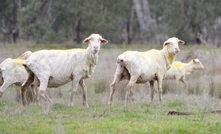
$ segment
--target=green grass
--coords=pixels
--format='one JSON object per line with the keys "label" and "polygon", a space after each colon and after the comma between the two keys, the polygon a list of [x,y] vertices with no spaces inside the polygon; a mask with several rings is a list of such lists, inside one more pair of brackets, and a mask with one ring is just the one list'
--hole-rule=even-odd
{"label": "green grass", "polygon": [[[98,103],[92,102],[89,108],[85,108],[79,104],[78,106],[70,107],[65,104],[58,103],[48,107],[44,102],[41,106],[37,106],[31,105],[24,108],[18,103],[14,102],[0,101],[0,133],[73,133],[179,133],[183,134],[188,133],[219,133],[221,130],[221,114],[203,114],[203,112],[207,112],[203,109],[198,109],[195,111],[197,114],[186,116],[168,116],[166,112],[176,109],[187,112],[184,107],[189,107],[185,100],[180,99],[172,101],[166,99],[166,102],[160,103],[156,100],[154,103],[145,102],[127,103],[126,108],[123,102],[118,102],[112,106],[99,102]],[[78,99],[77,103],[81,103]],[[100,96],[98,95],[92,97]]]}

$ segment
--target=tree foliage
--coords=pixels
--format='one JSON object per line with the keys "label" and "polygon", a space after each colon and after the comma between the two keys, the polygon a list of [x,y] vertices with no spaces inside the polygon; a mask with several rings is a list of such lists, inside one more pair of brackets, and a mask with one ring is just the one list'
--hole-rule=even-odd
{"label": "tree foliage", "polygon": [[80,43],[84,37],[92,33],[100,33],[112,43],[139,43],[146,44],[155,43],[159,44],[167,38],[171,36],[176,36],[190,43],[195,43],[197,33],[201,33],[206,40],[213,43],[215,35],[219,34],[220,27],[219,21],[221,14],[221,10],[218,9],[221,5],[221,0],[214,0],[210,1],[206,0],[144,0],[110,0],[95,0],[91,1],[85,0],[39,0],[35,1],[31,0],[0,0],[0,32],[2,36],[2,41],[12,42],[16,43],[17,39],[22,40],[34,41],[40,43],[58,43],[68,41],[72,41],[76,43]]}

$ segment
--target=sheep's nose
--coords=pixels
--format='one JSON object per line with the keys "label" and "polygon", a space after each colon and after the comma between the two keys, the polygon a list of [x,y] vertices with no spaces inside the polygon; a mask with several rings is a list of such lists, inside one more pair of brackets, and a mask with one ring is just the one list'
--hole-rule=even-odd
{"label": "sheep's nose", "polygon": [[175,48],[175,52],[177,53],[181,51],[180,50],[179,48]]}
{"label": "sheep's nose", "polygon": [[98,46],[93,46],[93,47],[96,51],[98,48]]}

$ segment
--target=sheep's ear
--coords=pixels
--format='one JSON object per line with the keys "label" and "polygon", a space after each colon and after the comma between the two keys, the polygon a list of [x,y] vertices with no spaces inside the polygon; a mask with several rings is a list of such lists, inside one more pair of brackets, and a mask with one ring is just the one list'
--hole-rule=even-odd
{"label": "sheep's ear", "polygon": [[171,43],[166,41],[163,43],[163,46],[165,46]]}
{"label": "sheep's ear", "polygon": [[199,63],[199,59],[193,59],[194,64],[195,63]]}
{"label": "sheep's ear", "polygon": [[105,44],[109,43],[107,42],[109,41],[103,38],[101,38],[101,43]]}
{"label": "sheep's ear", "polygon": [[91,38],[92,37],[87,37],[89,38],[84,39],[83,43],[86,44],[88,44]]}
{"label": "sheep's ear", "polygon": [[179,45],[183,45],[185,42],[183,40],[179,40],[178,43]]}

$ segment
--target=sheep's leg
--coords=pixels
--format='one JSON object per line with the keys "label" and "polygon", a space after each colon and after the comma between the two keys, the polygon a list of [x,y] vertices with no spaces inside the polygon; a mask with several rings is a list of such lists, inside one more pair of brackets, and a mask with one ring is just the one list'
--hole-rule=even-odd
{"label": "sheep's leg", "polygon": [[128,84],[127,83],[126,91],[125,102],[125,107],[128,99],[128,96],[131,91],[132,87],[135,85],[138,78],[137,76],[131,76],[131,77]]}
{"label": "sheep's leg", "polygon": [[48,96],[47,94],[47,90],[46,92],[48,84],[49,76],[47,77],[41,78],[43,77],[38,77],[40,84],[38,92],[38,99],[37,99],[39,103],[39,98],[40,96],[44,98],[48,103],[48,101],[52,102]]}
{"label": "sheep's leg", "polygon": [[7,81],[6,81],[1,85],[0,90],[0,98],[2,96],[4,92],[8,87],[8,86],[12,84],[13,83],[11,83]]}
{"label": "sheep's leg", "polygon": [[108,104],[111,105],[112,104],[113,96],[114,93],[116,88],[116,85],[119,83],[120,79],[121,76],[119,75],[115,75],[114,81],[111,83],[110,87],[110,91]]}
{"label": "sheep's leg", "polygon": [[47,90],[49,88],[46,88],[45,93],[44,97],[43,95],[44,100],[45,100],[50,103],[54,103],[53,102],[49,96]]}
{"label": "sheep's leg", "polygon": [[60,87],[59,90],[58,95],[61,99],[63,96],[63,94]]}
{"label": "sheep's leg", "polygon": [[115,71],[114,79],[110,86],[110,92],[109,97],[108,104],[111,105],[113,100],[113,95],[115,91],[117,84],[122,80],[122,76],[123,74],[124,68],[122,67],[118,64],[117,63],[116,73]]}
{"label": "sheep's leg", "polygon": [[53,103],[53,101],[52,101],[47,93],[46,92],[44,96],[41,96],[45,99],[44,100],[50,103]]}
{"label": "sheep's leg", "polygon": [[39,105],[40,105],[40,98],[39,91],[39,87],[37,87],[36,90],[36,104]]}
{"label": "sheep's leg", "polygon": [[158,84],[158,89],[159,101],[162,102],[162,84],[163,78],[162,78],[158,76],[157,80]]}
{"label": "sheep's leg", "polygon": [[26,106],[27,105],[26,92],[28,88],[34,80],[34,74],[32,73],[30,73],[28,79],[22,84],[21,89],[21,94],[22,102],[23,106]]}
{"label": "sheep's leg", "polygon": [[146,82],[143,87],[141,91],[141,95],[143,92],[143,98],[146,99],[147,97],[148,91],[147,91],[149,87],[150,90],[149,82]]}
{"label": "sheep's leg", "polygon": [[84,79],[81,79],[79,83],[82,89],[83,101],[83,106],[88,107],[89,107],[88,103],[87,102],[87,88],[85,84]]}
{"label": "sheep's leg", "polygon": [[32,99],[32,103],[35,104],[36,100],[35,99],[36,93],[34,89],[34,85],[31,85],[31,87],[29,87],[31,91]]}
{"label": "sheep's leg", "polygon": [[35,98],[33,99],[35,99],[35,103],[36,105],[40,105],[40,103],[39,98],[40,100],[39,93],[39,87],[40,83],[39,79],[35,76],[34,81],[34,85],[33,89],[32,89],[35,94]]}
{"label": "sheep's leg", "polygon": [[150,95],[151,99],[151,103],[153,101],[155,89],[154,88],[154,81],[150,81],[149,83],[150,83],[151,94]]}
{"label": "sheep's leg", "polygon": [[[52,103],[53,103],[53,102],[49,96],[47,90],[45,93],[45,100],[46,98],[47,102]],[[47,89],[48,91],[48,88]]]}
{"label": "sheep's leg", "polygon": [[72,86],[72,90],[70,100],[70,104],[68,105],[73,106],[73,103],[74,97],[76,93],[78,84],[81,78],[80,77],[76,77],[73,79]]}
{"label": "sheep's leg", "polygon": [[31,94],[28,94],[32,96],[30,97],[29,95],[31,103],[34,104],[35,102],[35,94],[33,90],[33,85],[32,85],[28,87],[28,90],[32,91],[31,92]]}
{"label": "sheep's leg", "polygon": [[133,96],[133,91],[131,89],[129,92],[129,97],[132,102],[136,101],[135,100]]}
{"label": "sheep's leg", "polygon": [[176,82],[176,87],[175,85],[176,90],[180,90],[178,89],[179,85],[179,81],[182,79],[179,77],[177,77],[175,78]]}
{"label": "sheep's leg", "polygon": [[187,84],[184,78],[180,80],[184,85],[184,89],[186,90],[187,88]]}
{"label": "sheep's leg", "polygon": [[38,104],[38,99],[37,101],[38,93],[38,86],[36,85],[32,85],[31,87],[33,98],[33,102],[35,105]]}

